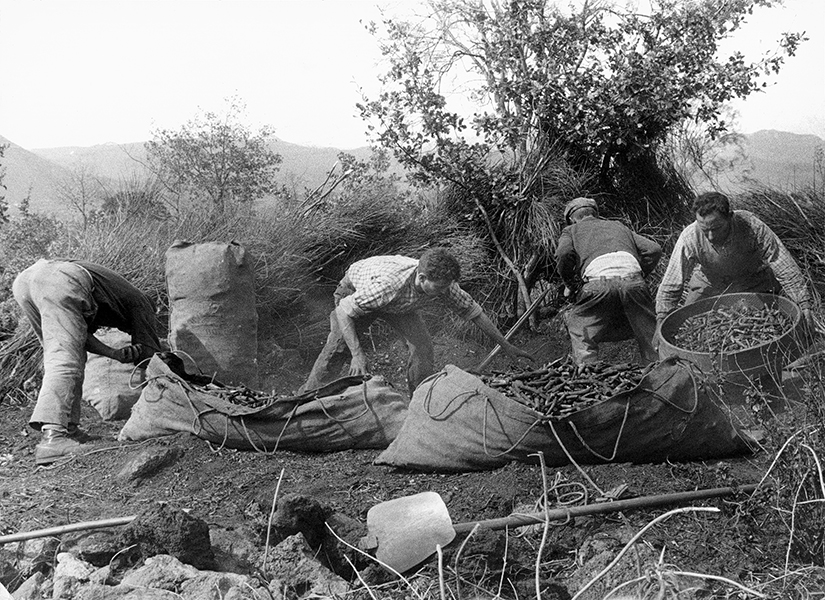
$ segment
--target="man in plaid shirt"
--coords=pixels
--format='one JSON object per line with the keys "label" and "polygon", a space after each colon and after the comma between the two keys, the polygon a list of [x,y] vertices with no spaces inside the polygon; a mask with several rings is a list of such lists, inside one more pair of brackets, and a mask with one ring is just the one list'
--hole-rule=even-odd
{"label": "man in plaid shirt", "polygon": [[681,299],[685,283],[689,281],[685,305],[703,298],[726,293],[748,292],[777,293],[783,292],[801,308],[807,325],[813,327],[813,301],[805,278],[793,258],[773,231],[752,213],[744,210],[731,210],[728,198],[719,192],[709,192],[698,196],[692,206],[697,219],[682,231],[676,243],[656,297],[656,310],[658,324],[677,307]]}
{"label": "man in plaid shirt", "polygon": [[425,251],[420,260],[397,255],[371,257],[352,264],[339,284],[334,294],[336,308],[330,313],[330,334],[305,383],[301,386],[300,391],[318,388],[338,378],[346,359],[351,356],[349,375],[363,375],[369,372],[367,357],[358,338],[358,333],[366,331],[372,322],[379,318],[385,321],[405,339],[410,351],[407,367],[407,381],[411,394],[422,380],[435,372],[433,343],[426,326],[417,309],[439,298],[454,312],[465,320],[471,321],[511,356],[533,359],[531,355],[508,342],[474,299],[459,286],[460,267],[456,259],[445,249],[436,248]]}

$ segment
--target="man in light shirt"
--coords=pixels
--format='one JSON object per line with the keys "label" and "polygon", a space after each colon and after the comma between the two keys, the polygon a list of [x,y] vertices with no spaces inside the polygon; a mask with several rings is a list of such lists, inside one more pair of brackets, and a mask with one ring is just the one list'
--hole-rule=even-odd
{"label": "man in light shirt", "polygon": [[656,310],[658,323],[679,306],[686,284],[687,290],[685,305],[704,298],[725,293],[754,292],[779,294],[783,292],[800,307],[807,325],[813,327],[813,299],[804,276],[793,258],[773,231],[753,214],[744,210],[731,210],[728,198],[717,191],[699,195],[692,204],[696,220],[683,230],[675,245],[656,297]]}
{"label": "man in light shirt", "polygon": [[564,212],[566,226],[561,233],[556,252],[557,269],[565,284],[567,293],[573,296],[573,302],[565,317],[571,341],[573,359],[580,366],[598,361],[599,343],[636,338],[643,364],[653,362],[659,358],[653,346],[656,323],[653,298],[644,278],[655,268],[662,254],[659,244],[634,232],[618,221],[599,218],[597,202],[589,198],[577,198],[567,203]]}
{"label": "man in light shirt", "polygon": [[359,333],[367,330],[372,322],[379,318],[388,323],[407,343],[410,353],[407,365],[407,381],[411,394],[422,380],[435,372],[433,342],[418,309],[435,300],[441,300],[451,310],[466,321],[471,321],[511,356],[533,359],[530,354],[507,341],[476,301],[459,286],[460,267],[455,257],[442,247],[427,250],[419,259],[396,255],[372,257],[355,262],[349,268],[334,293],[335,307],[330,315],[330,334],[306,381],[300,388],[300,392],[320,387],[338,378],[347,359],[351,357],[349,375],[363,375],[369,372],[368,360],[358,337]]}

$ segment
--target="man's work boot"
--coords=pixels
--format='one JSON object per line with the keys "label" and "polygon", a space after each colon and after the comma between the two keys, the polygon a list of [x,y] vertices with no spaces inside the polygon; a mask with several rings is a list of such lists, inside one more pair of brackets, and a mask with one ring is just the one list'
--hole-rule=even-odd
{"label": "man's work boot", "polygon": [[44,465],[52,463],[64,457],[74,455],[82,452],[82,447],[81,443],[69,436],[68,432],[48,429],[42,431],[41,440],[37,445],[35,449],[35,461],[36,465]]}

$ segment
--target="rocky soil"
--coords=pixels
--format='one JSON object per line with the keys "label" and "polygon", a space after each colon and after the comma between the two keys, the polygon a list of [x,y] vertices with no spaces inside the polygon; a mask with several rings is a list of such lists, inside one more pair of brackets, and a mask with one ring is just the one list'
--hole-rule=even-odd
{"label": "rocky soil", "polygon": [[[758,481],[772,458],[765,452],[743,459],[684,464],[573,466],[541,472],[539,465],[514,463],[488,473],[425,474],[375,466],[376,450],[353,450],[322,455],[280,451],[273,455],[219,448],[187,433],[132,444],[115,441],[123,421],[102,421],[90,406],[84,406],[84,427],[92,437],[87,453],[48,467],[35,468],[32,455],[37,438],[26,426],[32,403],[0,401],[0,535],[93,520],[136,517],[127,524],[0,545],[0,581],[18,598],[111,598],[262,599],[326,597],[377,598],[432,598],[448,594],[457,598],[526,598],[569,599],[609,566],[633,537],[668,508],[614,513],[510,531],[486,531],[458,541],[399,579],[353,548],[366,533],[366,511],[384,501],[425,491],[436,491],[446,503],[453,522],[506,516],[515,511],[538,511],[545,486],[552,501],[569,503],[733,485]],[[749,534],[752,513],[742,496],[693,504],[720,509],[716,513],[685,510],[647,529],[615,565],[580,597],[599,598],[632,579],[647,582],[648,590],[667,589],[673,598],[752,598],[731,582],[755,586],[772,566],[776,548],[764,548],[764,537]],[[265,389],[286,393],[299,386],[314,357],[313,351],[289,346],[274,336],[260,350]],[[437,361],[467,368],[479,363],[490,348],[464,329],[454,337],[436,336]],[[558,321],[547,321],[538,333],[524,333],[517,339],[543,363],[563,355],[568,345]],[[402,391],[405,351],[399,342],[377,334],[373,351],[375,369]],[[619,362],[634,358],[632,344],[611,345],[605,359]],[[491,369],[515,368],[505,356],[492,363]],[[695,577],[683,573],[708,574],[718,579]]]}

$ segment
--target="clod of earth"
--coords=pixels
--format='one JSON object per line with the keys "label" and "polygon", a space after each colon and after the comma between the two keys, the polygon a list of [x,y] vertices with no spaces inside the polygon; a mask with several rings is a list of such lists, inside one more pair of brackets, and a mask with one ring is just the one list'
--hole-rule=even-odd
{"label": "clod of earth", "polygon": [[135,546],[142,558],[162,554],[168,554],[199,569],[215,569],[215,559],[211,544],[208,525],[204,521],[165,504],[154,504],[144,511],[121,532],[117,544],[124,548]]}

